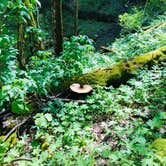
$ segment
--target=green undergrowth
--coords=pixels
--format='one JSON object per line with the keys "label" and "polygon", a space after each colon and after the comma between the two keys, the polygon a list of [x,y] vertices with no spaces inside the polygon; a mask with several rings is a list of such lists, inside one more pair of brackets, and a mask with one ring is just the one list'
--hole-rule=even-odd
{"label": "green undergrowth", "polygon": [[[103,54],[96,52],[94,46],[94,42],[86,36],[82,36],[73,37],[69,40],[66,40],[64,45],[65,49],[62,56],[58,58],[53,57],[50,50],[46,51],[39,51],[37,56],[32,56],[30,64],[26,66],[29,70],[25,72],[18,70],[14,60],[15,58],[16,51],[12,46],[10,49],[11,54],[4,56],[3,60],[6,65],[2,65],[1,72],[2,73],[1,77],[0,86],[2,86],[0,90],[0,104],[1,112],[11,108],[11,103],[16,100],[22,101],[24,103],[18,107],[24,107],[25,103],[29,102],[31,101],[27,101],[27,93],[36,93],[42,95],[46,95],[50,93],[50,87],[54,87],[56,89],[60,84],[61,79],[83,74],[92,70],[101,68],[109,66],[118,62],[121,60],[126,60],[133,57],[156,49],[165,45],[166,45],[166,26],[159,26],[152,28],[157,25],[162,25],[166,20],[164,15],[160,15],[157,19],[152,22],[151,31],[146,30],[132,34],[129,34],[123,37],[116,40],[110,47],[114,51],[111,53]],[[2,35],[1,38],[1,43],[5,45],[1,51],[8,53],[4,50],[6,50],[9,43],[9,36]],[[10,103],[7,106],[6,103]]]}
{"label": "green undergrowth", "polygon": [[[110,56],[117,58],[117,60],[128,58],[130,58],[136,55],[137,55],[151,51],[166,44],[166,27],[164,24],[166,20],[166,18],[164,14],[163,16],[161,16],[157,19],[152,22],[150,27],[146,30],[142,30],[139,32],[134,33],[123,36],[115,41],[110,47],[114,52],[115,53],[110,53]],[[163,27],[162,25],[163,23]]]}
{"label": "green undergrowth", "polygon": [[[133,34],[129,34],[123,37],[116,40],[110,47],[113,51],[112,53],[102,54],[96,52],[93,45],[93,41],[87,38],[86,36],[72,37],[71,40],[67,41],[65,45],[65,50],[61,58],[56,59],[52,58],[36,59],[32,60],[32,69],[30,72],[30,74],[34,80],[38,82],[43,85],[37,86],[45,90],[45,86],[49,88],[50,84],[53,84],[56,88],[59,84],[58,80],[63,77],[71,77],[75,75],[81,74],[96,69],[109,66],[118,62],[121,60],[125,60],[141,54],[149,52],[154,50],[165,45],[166,45],[166,26],[160,26],[155,28],[150,31],[145,31],[137,32]],[[152,28],[154,25],[160,24],[166,21],[164,14],[152,23]],[[55,70],[51,70],[53,65]],[[84,42],[79,42],[82,40]]]}
{"label": "green undergrowth", "polygon": [[34,132],[22,136],[14,147],[5,151],[5,149],[1,159],[6,164],[19,157],[32,159],[32,161],[17,161],[21,165],[35,165],[84,165],[130,165],[134,166],[143,165],[143,166],[150,165],[162,165],[166,164],[166,158],[158,153],[156,148],[153,148],[152,143],[158,138],[164,138],[165,132],[165,123],[166,115],[164,110],[165,104],[165,75],[166,77],[165,63],[159,66],[153,66],[153,70],[143,70],[137,73],[135,78],[129,80],[126,85],[122,85],[118,88],[108,87],[102,87],[96,86],[91,96],[87,97],[86,104],[79,104],[75,102],[64,103],[58,100],[50,101],[42,108],[43,112],[39,113],[34,117],[35,125],[32,129]]}
{"label": "green undergrowth", "polygon": [[[108,165],[115,166],[119,165],[126,166],[166,166],[165,144],[166,124],[166,115],[165,111],[166,101],[166,65],[164,62],[155,66],[148,65],[148,69],[143,69],[132,73],[134,77],[125,84],[121,84],[118,88],[112,87],[105,87],[95,86],[92,93],[82,100],[86,103],[82,104],[78,101],[73,102],[62,102],[62,100],[51,100],[55,94],[56,88],[60,86],[62,79],[70,78],[74,76],[79,76],[95,69],[105,68],[114,64],[154,50],[166,45],[166,19],[165,6],[160,4],[165,4],[165,0],[149,0],[145,6],[134,8],[128,13],[122,14],[119,18],[119,23],[122,27],[121,36],[108,46],[113,50],[109,53],[102,53],[95,50],[94,41],[84,35],[74,36],[69,39],[65,38],[64,46],[64,50],[61,56],[55,57],[51,48],[43,51],[38,51],[29,56],[29,51],[24,52],[28,59],[25,67],[25,71],[19,69],[18,58],[16,24],[23,21],[26,25],[27,10],[24,5],[20,7],[21,2],[9,1],[2,0],[0,4],[0,72],[0,116],[1,120],[0,127],[0,165],[5,166],[9,165],[30,166],[47,165],[51,166],[58,165],[70,166],[74,165],[79,166]],[[80,4],[83,10],[88,9],[87,5],[95,6],[89,10],[105,14],[115,13],[121,5],[122,0],[118,6],[115,1],[110,8],[107,8],[109,1],[86,1],[81,0]],[[107,23],[96,22],[89,20],[79,20],[80,29],[80,33],[84,34],[88,29],[93,37],[98,38],[99,33],[110,30]],[[23,120],[25,116],[32,114],[32,120],[23,125],[7,138],[5,136],[12,127]],[[21,9],[21,17],[15,18],[15,15],[18,9]],[[32,27],[27,26],[26,31],[30,31]],[[85,22],[87,24],[85,29],[82,27]],[[11,117],[7,118],[6,117],[12,112]],[[129,1],[125,1],[127,6],[129,5]],[[41,32],[36,29],[35,33]]]}

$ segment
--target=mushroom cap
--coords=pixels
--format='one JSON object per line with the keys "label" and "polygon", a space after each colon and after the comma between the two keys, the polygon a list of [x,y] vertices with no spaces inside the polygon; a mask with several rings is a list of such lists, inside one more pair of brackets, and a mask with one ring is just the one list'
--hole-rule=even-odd
{"label": "mushroom cap", "polygon": [[91,85],[85,85],[81,86],[79,83],[75,83],[71,85],[70,84],[70,88],[73,92],[81,94],[85,94],[90,92],[91,90],[92,92],[92,88]]}

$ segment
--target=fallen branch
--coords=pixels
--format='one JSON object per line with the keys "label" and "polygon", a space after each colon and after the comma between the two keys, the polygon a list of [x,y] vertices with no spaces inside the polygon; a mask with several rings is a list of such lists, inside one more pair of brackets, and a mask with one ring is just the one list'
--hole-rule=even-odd
{"label": "fallen branch", "polygon": [[160,23],[156,25],[152,26],[154,27],[148,26],[150,27],[146,29],[146,32],[150,32],[154,30],[159,28],[164,27],[166,26],[166,22],[161,22],[163,23]]}
{"label": "fallen branch", "polygon": [[101,51],[99,52],[104,53],[111,52],[116,53],[116,51],[108,47],[102,46],[101,47]]}
{"label": "fallen branch", "polygon": [[13,114],[9,112],[10,113],[3,113],[0,115],[0,119],[3,118],[3,119]]}
{"label": "fallen branch", "polygon": [[77,102],[79,104],[83,104],[88,103],[84,100],[80,100],[68,99],[62,98],[58,98],[55,96],[51,96],[46,99],[41,99],[41,101],[45,102],[51,100],[59,100],[65,102]]}
{"label": "fallen branch", "polygon": [[20,123],[18,124],[8,132],[6,136],[4,137],[3,142],[5,142],[16,129],[21,126],[31,118],[29,117],[25,119]]}
{"label": "fallen branch", "polygon": [[84,100],[76,100],[70,99],[66,99],[56,98],[58,99],[65,102],[76,102],[80,104],[85,104],[87,102]]}

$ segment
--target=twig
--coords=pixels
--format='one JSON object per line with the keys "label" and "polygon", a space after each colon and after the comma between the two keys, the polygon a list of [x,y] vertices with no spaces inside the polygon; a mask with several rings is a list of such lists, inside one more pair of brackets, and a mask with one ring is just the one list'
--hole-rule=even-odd
{"label": "twig", "polygon": [[20,157],[21,158],[17,158],[13,160],[12,161],[12,162],[21,161],[27,161],[32,162],[32,159],[28,158],[24,158]]}
{"label": "twig", "polygon": [[66,99],[56,98],[58,99],[65,102],[72,102],[70,101],[76,102],[81,104],[85,104],[87,102],[84,100],[76,100],[70,99]]}
{"label": "twig", "polygon": [[154,26],[147,29],[145,31],[149,33],[150,32],[158,28],[160,28],[166,26],[166,22],[162,22],[162,23],[155,25]]}
{"label": "twig", "polygon": [[61,93],[59,93],[54,97],[58,97],[64,92],[59,92]]}
{"label": "twig", "polygon": [[100,51],[103,53],[110,52],[114,52],[115,54],[116,51],[108,47],[102,46],[101,47],[102,50]]}
{"label": "twig", "polygon": [[29,117],[25,119],[20,123],[18,124],[13,128],[11,128],[13,129],[9,131],[3,140],[4,143],[16,129],[22,125],[31,118]]}
{"label": "twig", "polygon": [[0,115],[0,119],[3,118],[7,117],[13,114],[9,112],[9,113],[4,114],[6,113],[4,113]]}

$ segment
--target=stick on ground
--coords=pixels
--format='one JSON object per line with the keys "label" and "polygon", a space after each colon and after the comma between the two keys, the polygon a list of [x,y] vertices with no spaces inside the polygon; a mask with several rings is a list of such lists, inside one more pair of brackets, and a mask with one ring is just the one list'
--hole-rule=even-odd
{"label": "stick on ground", "polygon": [[22,121],[22,122],[18,124],[13,128],[9,131],[3,140],[4,143],[16,129],[21,126],[31,118],[29,117],[27,117],[27,118]]}

